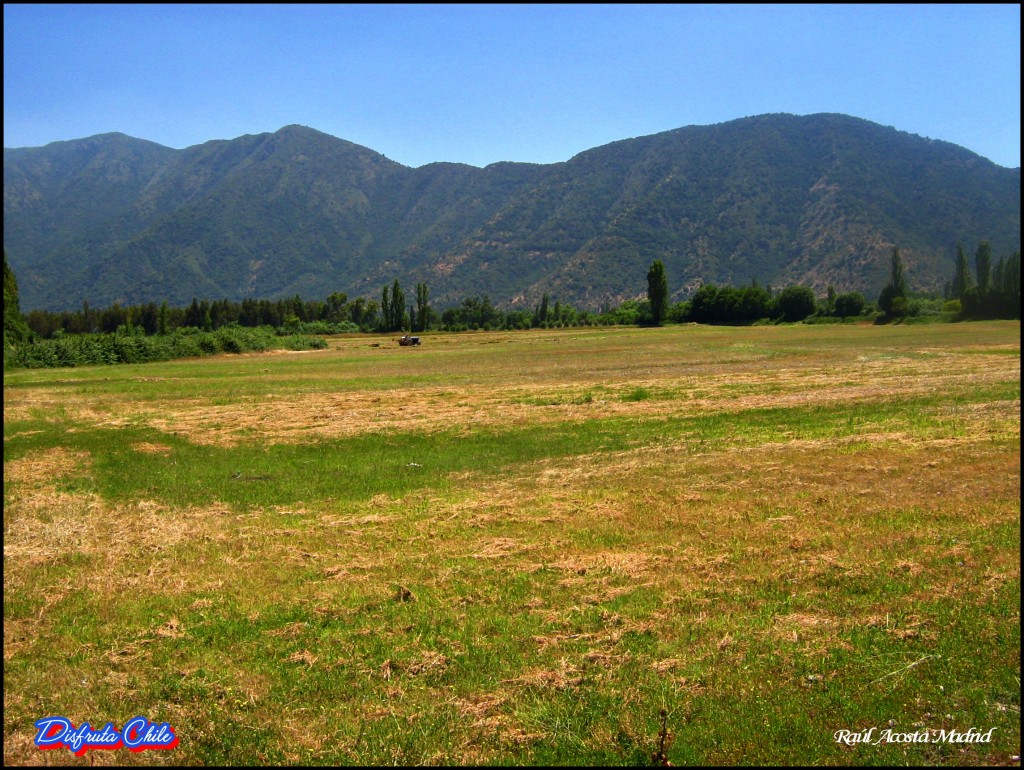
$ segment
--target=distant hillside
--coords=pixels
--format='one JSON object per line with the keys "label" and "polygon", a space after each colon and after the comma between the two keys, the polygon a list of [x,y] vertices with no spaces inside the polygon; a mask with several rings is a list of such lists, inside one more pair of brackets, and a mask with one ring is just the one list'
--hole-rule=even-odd
{"label": "distant hillside", "polygon": [[876,294],[886,280],[891,246],[899,244],[913,289],[939,288],[951,277],[957,240],[970,250],[987,238],[998,257],[1020,248],[1020,169],[1004,169],[962,148],[842,115],[794,116],[779,113],[612,142],[556,164],[495,163],[483,169],[445,162],[410,169],[371,150],[302,126],[175,150],[115,133],[34,148],[4,149],[4,246],[18,278],[22,309],[59,309],[152,301],[184,306],[193,298],[324,297],[334,291],[377,298],[384,283],[426,281],[436,306],[484,292],[499,304],[532,306],[543,292],[585,308],[644,294],[647,266],[656,258],[666,263],[673,299],[686,299],[701,282],[782,285],[796,283]]}

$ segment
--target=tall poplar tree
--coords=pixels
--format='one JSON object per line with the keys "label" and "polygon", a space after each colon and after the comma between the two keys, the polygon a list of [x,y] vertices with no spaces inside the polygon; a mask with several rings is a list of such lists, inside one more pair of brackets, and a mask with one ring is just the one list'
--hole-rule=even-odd
{"label": "tall poplar tree", "polygon": [[392,316],[390,322],[391,330],[394,331],[402,330],[404,326],[405,308],[405,296],[400,286],[398,279],[395,279],[392,287],[391,308],[391,312]]}
{"label": "tall poplar tree", "polygon": [[668,305],[669,295],[667,278],[664,265],[660,260],[655,260],[651,265],[647,275],[648,287],[648,298],[650,303],[653,325],[660,326],[663,322]]}
{"label": "tall poplar tree", "polygon": [[538,327],[544,327],[548,318],[549,296],[546,291],[542,296],[541,302],[535,310],[533,320],[533,326]]}
{"label": "tall poplar tree", "polygon": [[891,258],[891,274],[890,281],[883,289],[879,297],[878,304],[885,314],[892,317],[901,317],[906,315],[906,294],[907,290],[904,264],[898,247],[894,247]]}
{"label": "tall poplar tree", "polygon": [[952,299],[962,299],[965,292],[972,287],[972,279],[967,258],[962,245],[957,243],[957,254],[956,267],[951,289],[951,295]]}
{"label": "tall poplar tree", "polygon": [[991,247],[988,241],[981,241],[976,251],[975,260],[978,287],[983,295],[991,288],[991,276],[992,262]]}
{"label": "tall poplar tree", "polygon": [[166,300],[161,304],[158,314],[157,327],[157,333],[160,335],[166,335],[168,332],[168,314],[169,312]]}
{"label": "tall poplar tree", "polygon": [[386,284],[382,290],[382,300],[381,304],[382,322],[382,331],[391,331],[391,323],[392,319],[391,302],[389,295],[389,288]]}
{"label": "tall poplar tree", "polygon": [[428,303],[429,295],[428,286],[424,283],[419,283],[415,285],[416,297],[416,326],[419,331],[425,330],[429,319],[429,307]]}

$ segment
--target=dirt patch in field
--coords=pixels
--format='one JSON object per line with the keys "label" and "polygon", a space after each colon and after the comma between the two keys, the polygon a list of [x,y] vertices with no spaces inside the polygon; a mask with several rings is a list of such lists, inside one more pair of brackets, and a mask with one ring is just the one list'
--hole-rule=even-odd
{"label": "dirt patch in field", "polygon": [[570,664],[564,658],[557,669],[549,669],[539,668],[531,670],[516,678],[504,680],[504,684],[511,684],[537,690],[561,690],[574,689],[580,685],[585,678],[581,669],[574,665]]}

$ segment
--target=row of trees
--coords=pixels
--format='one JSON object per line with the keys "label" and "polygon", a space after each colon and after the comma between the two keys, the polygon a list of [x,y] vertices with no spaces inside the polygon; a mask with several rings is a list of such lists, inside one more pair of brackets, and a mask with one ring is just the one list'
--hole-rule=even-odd
{"label": "row of trees", "polygon": [[300,350],[326,348],[326,343],[322,338],[305,335],[284,335],[267,325],[247,330],[236,324],[217,331],[206,331],[193,327],[183,327],[169,333],[152,335],[113,333],[58,334],[52,339],[42,339],[30,329],[21,313],[17,280],[7,261],[5,251],[3,265],[4,314],[3,320],[4,350],[3,360],[4,369],[22,367],[35,368],[98,364],[139,363],[214,354],[222,352],[235,353],[281,348]]}
{"label": "row of trees", "polygon": [[945,295],[947,299],[960,301],[963,316],[971,318],[1020,318],[1021,295],[1020,286],[1020,251],[1009,257],[1003,257],[993,264],[990,243],[982,240],[975,251],[975,275],[972,276],[967,257],[961,244],[957,244],[957,255],[954,276],[945,286]]}
{"label": "row of trees", "polygon": [[[746,288],[718,287],[708,284],[699,288],[689,303],[678,311],[668,307],[668,285],[663,264],[655,260],[648,273],[648,299],[651,323],[659,325],[665,320],[686,320],[704,323],[744,323],[769,318],[785,321],[801,321],[813,315],[845,318],[864,314],[871,308],[860,292],[838,294],[831,285],[824,303],[818,304],[812,290],[799,286],[786,287],[777,295],[759,286],[756,281]],[[981,241],[975,255],[976,280],[971,274],[962,245],[958,244],[955,275],[945,288],[946,300],[953,300],[952,312],[959,312],[959,318],[997,318],[1020,319],[1020,251],[993,263],[990,243]],[[885,319],[896,319],[915,314],[915,305],[908,288],[907,271],[898,247],[891,252],[890,279],[879,295],[877,306]]]}
{"label": "row of trees", "polygon": [[705,284],[698,289],[690,301],[673,306],[669,305],[668,283],[664,264],[655,260],[648,271],[648,318],[641,320],[656,326],[666,322],[729,323],[749,323],[764,319],[773,319],[788,322],[801,321],[813,315],[840,317],[859,316],[867,310],[868,304],[861,293],[855,292],[839,295],[830,285],[825,303],[819,304],[811,288],[800,286],[788,286],[777,294],[759,284],[756,280],[748,287],[738,288]]}
{"label": "row of trees", "polygon": [[[962,244],[957,244],[957,255],[953,278],[945,283],[944,296],[960,318],[1019,319],[1021,298],[1020,283],[1020,251],[1009,257],[1003,257],[993,264],[991,247],[988,241],[981,241],[975,253],[976,277],[972,275]],[[878,306],[886,317],[899,318],[908,315],[912,306],[908,297],[906,269],[897,247],[892,252],[890,280],[879,295]]]}
{"label": "row of trees", "polygon": [[[359,298],[349,301],[344,294],[336,293],[322,301],[307,301],[298,296],[274,301],[247,299],[239,303],[224,299],[215,301],[194,299],[188,307],[169,307],[167,303],[95,308],[86,303],[78,311],[31,311],[23,318],[28,330],[42,340],[66,334],[110,333],[148,336],[169,334],[185,328],[213,331],[232,326],[252,328],[268,326],[293,333],[324,334],[355,332],[419,332],[429,329],[456,331],[475,329],[521,329],[608,325],[657,325],[692,321],[704,323],[746,323],[765,318],[796,322],[820,310],[811,289],[790,286],[776,295],[755,283],[743,289],[703,285],[689,302],[668,303],[666,278],[664,284],[664,296],[630,301],[596,312],[581,310],[544,295],[533,309],[498,309],[487,295],[471,296],[439,313],[429,304],[429,289],[423,282],[415,285],[415,301],[406,305],[406,296],[397,280],[382,291],[381,302]],[[838,315],[858,315],[866,306],[861,295],[841,295],[834,304]],[[859,299],[854,303],[844,302],[849,296]]]}
{"label": "row of trees", "polygon": [[292,328],[319,324],[321,334],[363,330],[377,330],[381,323],[380,308],[377,302],[360,297],[350,302],[344,293],[335,293],[321,301],[305,301],[299,296],[277,300],[246,299],[239,303],[225,299],[213,301],[194,299],[188,307],[169,307],[167,303],[124,306],[116,303],[105,309],[92,308],[86,301],[80,310],[55,312],[39,310],[30,311],[25,317],[28,327],[38,336],[47,339],[60,332],[72,334],[128,332],[147,335],[166,334],[181,328],[196,328],[206,331],[214,331],[226,326]]}
{"label": "row of trees", "polygon": [[410,304],[406,311],[405,294],[396,278],[391,287],[385,286],[382,291],[380,331],[391,332],[409,330],[413,332],[426,330],[436,317],[429,305],[429,289],[425,283],[417,283],[415,287],[415,306]]}
{"label": "row of trees", "polygon": [[211,332],[227,327],[271,327],[293,333],[320,334],[355,332],[418,332],[433,328],[448,331],[476,329],[521,329],[605,325],[660,325],[664,323],[748,323],[761,319],[799,321],[813,315],[857,316],[869,307],[859,292],[836,296],[831,287],[827,302],[819,305],[811,289],[794,285],[777,293],[756,283],[744,288],[704,284],[689,301],[670,304],[665,267],[659,261],[650,266],[648,300],[630,300],[597,313],[576,308],[544,294],[534,309],[498,309],[487,295],[472,296],[438,314],[429,304],[429,288],[421,282],[415,285],[415,301],[406,305],[406,296],[398,280],[383,289],[380,303],[360,297],[350,301],[344,293],[335,293],[322,301],[307,301],[297,296],[276,301],[247,299],[239,303],[225,299],[214,301],[194,299],[188,307],[169,307],[167,303],[93,308],[86,301],[80,310],[58,312],[35,310],[26,315],[27,329],[38,338],[49,339],[65,334],[114,333],[151,336],[168,334],[187,327]]}
{"label": "row of trees", "polygon": [[[398,280],[383,288],[380,303],[361,297],[351,300],[343,293],[334,293],[320,301],[305,301],[299,296],[276,300],[196,300],[184,308],[169,307],[167,303],[93,308],[86,301],[80,310],[57,312],[34,310],[23,317],[18,310],[16,294],[9,300],[6,286],[17,286],[5,258],[5,332],[50,339],[61,334],[114,333],[141,335],[165,335],[188,327],[212,332],[228,326],[271,327],[293,333],[326,334],[358,331],[373,332],[485,329],[518,329],[594,325],[697,323],[750,323],[763,319],[794,322],[813,316],[843,318],[860,316],[873,308],[860,292],[837,294],[831,285],[823,302],[819,302],[809,287],[789,286],[776,293],[754,281],[749,287],[702,285],[688,302],[670,304],[668,275],[662,262],[654,260],[649,269],[647,300],[629,300],[616,308],[606,307],[599,313],[579,310],[556,300],[553,304],[546,292],[533,310],[500,310],[487,295],[469,297],[439,314],[429,304],[429,288],[423,283],[415,284],[415,300],[409,304]],[[958,245],[955,275],[946,287],[946,299],[958,301],[963,317],[1020,318],[1020,252],[993,263],[989,243],[982,241],[975,255],[976,276],[972,276],[963,247]],[[907,289],[906,269],[898,249],[893,249],[890,280],[878,298],[877,306],[888,318],[897,318],[913,314],[913,305]]]}

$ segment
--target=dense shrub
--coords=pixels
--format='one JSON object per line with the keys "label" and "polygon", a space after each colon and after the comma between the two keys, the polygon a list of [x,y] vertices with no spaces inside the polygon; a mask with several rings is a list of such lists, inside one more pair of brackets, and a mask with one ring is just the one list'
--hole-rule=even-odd
{"label": "dense shrub", "polygon": [[730,286],[718,287],[711,284],[705,284],[698,289],[688,304],[687,320],[700,323],[750,323],[769,317],[773,314],[774,303],[768,290],[756,284],[738,289]]}
{"label": "dense shrub", "polygon": [[270,326],[247,328],[231,324],[214,332],[205,332],[189,327],[179,329],[168,335],[143,336],[135,333],[64,334],[60,331],[51,340],[37,340],[31,344],[22,345],[10,353],[4,364],[9,367],[43,368],[126,363],[141,363],[226,353],[260,352],[273,349],[307,350],[324,348],[328,345],[323,339],[306,335],[281,336]]}
{"label": "dense shrub", "polygon": [[851,292],[840,294],[835,298],[834,315],[843,318],[862,315],[867,307],[867,303],[865,297],[859,292]]}
{"label": "dense shrub", "polygon": [[802,286],[793,286],[783,289],[776,299],[777,314],[784,321],[793,322],[802,321],[814,313],[816,308],[816,299],[812,290]]}

